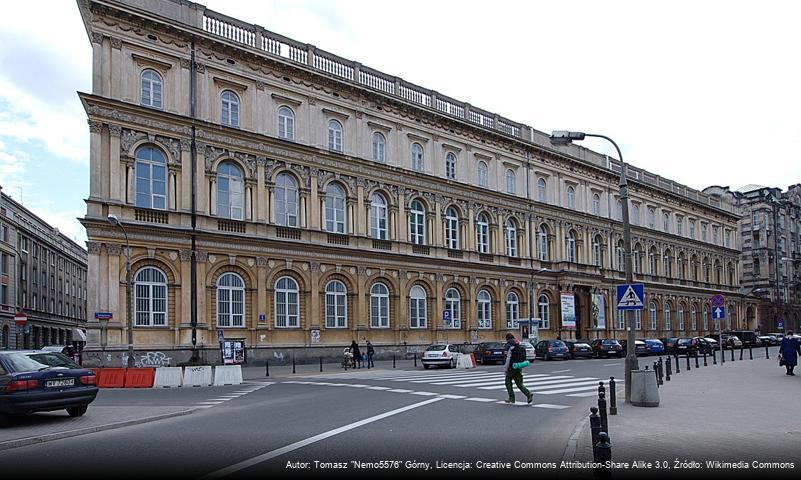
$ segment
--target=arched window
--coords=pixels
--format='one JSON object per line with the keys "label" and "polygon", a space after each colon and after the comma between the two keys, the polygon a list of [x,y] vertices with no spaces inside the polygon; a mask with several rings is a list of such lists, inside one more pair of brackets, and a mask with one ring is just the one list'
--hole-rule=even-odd
{"label": "arched window", "polygon": [[691,322],[691,331],[695,332],[697,329],[697,309],[695,305],[692,305],[691,308],[690,318]]}
{"label": "arched window", "polygon": [[453,207],[449,207],[446,211],[445,224],[445,234],[446,248],[453,249],[459,249],[459,218],[457,212]]}
{"label": "arched window", "polygon": [[517,329],[520,315],[519,304],[519,299],[516,293],[511,292],[507,294],[506,302],[507,324],[507,329]]}
{"label": "arched window", "polygon": [[225,273],[218,278],[217,287],[217,326],[222,327],[244,327],[245,287],[244,282],[240,276],[234,273]]}
{"label": "arched window", "polygon": [[575,188],[572,186],[568,186],[567,191],[567,208],[572,209],[576,208],[575,207]]}
{"label": "arched window", "polygon": [[671,324],[671,308],[672,306],[670,302],[665,302],[663,315],[664,313],[664,326],[666,331],[670,331],[672,329]]}
{"label": "arched window", "polygon": [[698,281],[698,263],[697,258],[694,254],[691,258],[690,265],[691,280],[696,281]]}
{"label": "arched window", "polygon": [[676,222],[677,224],[677,235],[683,235],[683,220],[682,218],[677,216]]}
{"label": "arched window", "polygon": [[454,288],[450,288],[446,291],[445,302],[445,309],[449,314],[449,319],[444,319],[444,328],[461,328],[461,322],[460,318],[461,308],[461,299],[459,291]]}
{"label": "arched window", "polygon": [[476,226],[476,236],[478,251],[485,254],[489,252],[489,225],[487,217],[484,213],[480,213],[477,219]]}
{"label": "arched window", "polygon": [[710,283],[710,266],[708,258],[704,258],[702,266],[703,276],[703,281],[706,283]]}
{"label": "arched window", "polygon": [[600,235],[596,235],[593,240],[593,263],[595,266],[602,267],[602,239]]}
{"label": "arched window", "polygon": [[637,330],[641,330],[642,328],[642,311],[640,310],[635,310],[634,313],[635,325],[635,329]]}
{"label": "arched window", "polygon": [[657,275],[658,272],[657,267],[657,255],[655,247],[651,247],[649,251],[648,259],[649,263],[649,274],[653,276]]}
{"label": "arched window", "polygon": [[389,328],[389,289],[382,283],[375,283],[371,288],[370,292],[371,320],[371,328]]}
{"label": "arched window", "polygon": [[670,221],[669,214],[667,213],[663,213],[663,231],[666,232],[670,232]]}
{"label": "arched window", "polygon": [[421,245],[425,244],[425,210],[420,201],[416,200],[411,203],[411,207],[409,217],[409,221],[410,239],[414,244]]}
{"label": "arched window", "polygon": [[336,280],[332,280],[326,285],[325,289],[326,295],[325,300],[326,322],[326,328],[347,328],[347,290],[344,284],[340,281]]}
{"label": "arched window", "polygon": [[672,277],[672,256],[670,250],[665,250],[663,257],[663,272],[664,276],[669,278]]}
{"label": "arched window", "polygon": [[622,201],[621,200],[617,200],[616,207],[616,218],[618,221],[622,221],[623,219]]}
{"label": "arched window", "polygon": [[426,293],[424,289],[421,286],[417,285],[410,289],[410,328],[426,328],[427,320]]}
{"label": "arched window", "polygon": [[624,244],[622,240],[618,242],[616,249],[617,266],[619,271],[624,271],[625,267],[625,257],[624,252],[625,254]]}
{"label": "arched window", "polygon": [[649,208],[647,214],[647,226],[652,229],[655,228],[655,211],[653,208]]}
{"label": "arched window", "polygon": [[135,154],[136,188],[136,206],[141,208],[166,209],[167,187],[167,162],[165,157],[161,150],[151,146],[144,146],[137,149]]}
{"label": "arched window", "polygon": [[545,224],[541,224],[539,228],[538,235],[538,252],[540,261],[548,261],[549,258],[548,229]]}
{"label": "arched window", "polygon": [[340,186],[334,183],[330,183],[326,188],[325,209],[326,231],[337,233],[346,233],[346,221],[345,198],[345,192]]}
{"label": "arched window", "polygon": [[640,210],[638,205],[637,204],[633,204],[632,209],[632,213],[630,217],[631,223],[631,224],[635,225],[639,225],[640,221]]}
{"label": "arched window", "polygon": [[538,197],[538,201],[545,203],[547,198],[547,184],[545,178],[539,178],[537,184]]}
{"label": "arched window", "polygon": [[142,71],[140,78],[140,104],[146,106],[159,109],[163,109],[162,98],[162,86],[163,84],[161,75],[153,69],[146,69]]}
{"label": "arched window", "polygon": [[685,330],[684,312],[685,312],[683,304],[679,304],[677,313],[678,321],[678,330],[682,332]]}
{"label": "arched window", "polygon": [[275,200],[276,218],[276,223],[281,226],[294,227],[298,226],[297,216],[298,206],[298,191],[297,184],[293,176],[286,173],[280,173],[276,180]]}
{"label": "arched window", "polygon": [[541,294],[538,298],[538,313],[540,320],[540,329],[550,329],[550,303],[549,298],[546,294]]}
{"label": "arched window", "polygon": [[514,220],[508,219],[506,225],[506,255],[510,257],[517,257],[518,253],[517,246],[517,233],[516,226]]}
{"label": "arched window", "polygon": [[328,146],[329,150],[337,152],[343,152],[343,128],[341,124],[336,120],[331,119],[328,123]]}
{"label": "arched window", "polygon": [[381,163],[385,163],[385,148],[386,142],[385,138],[383,134],[379,132],[374,132],[372,138],[372,150],[373,160]]}
{"label": "arched window", "polygon": [[413,143],[411,147],[411,159],[412,169],[415,171],[421,172],[424,170],[423,147],[418,143]]}
{"label": "arched window", "polygon": [[299,328],[299,290],[297,282],[289,276],[285,276],[278,279],[276,283],[274,298],[275,312],[275,326],[278,328]]}
{"label": "arched window", "polygon": [[491,296],[485,289],[478,292],[478,307],[477,314],[478,328],[483,329],[492,329]]}
{"label": "arched window", "polygon": [[600,196],[596,193],[597,194],[593,194],[592,201],[592,212],[595,216],[600,214]]}
{"label": "arched window", "polygon": [[233,92],[229,90],[224,90],[221,95],[221,124],[234,127],[239,127],[239,97]]}
{"label": "arched window", "polygon": [[506,189],[507,193],[512,194],[516,194],[516,176],[514,170],[508,169],[505,176],[506,180]]}
{"label": "arched window", "polygon": [[235,220],[243,220],[243,176],[242,172],[238,166],[231,162],[224,162],[219,165],[217,176],[217,216],[224,218],[229,218]]}
{"label": "arched window", "polygon": [[705,331],[709,331],[709,310],[707,306],[706,305],[703,307],[702,316],[703,330]]}
{"label": "arched window", "polygon": [[633,252],[633,257],[632,261],[633,267],[633,273],[642,273],[642,260],[643,254],[641,245],[639,243],[635,245]]}
{"label": "arched window", "polygon": [[566,245],[567,261],[573,263],[577,263],[576,235],[575,231],[571,230],[568,233],[566,241]]}
{"label": "arched window", "polygon": [[653,331],[657,331],[657,308],[655,303],[651,302],[649,305],[649,330]]}
{"label": "arched window", "polygon": [[382,195],[374,193],[371,199],[371,208],[370,219],[371,237],[375,239],[386,240],[388,231],[387,224],[387,203]]}
{"label": "arched window", "polygon": [[278,137],[283,139],[294,140],[294,124],[295,118],[293,110],[285,106],[283,106],[278,109]]}
{"label": "arched window", "polygon": [[[134,303],[136,307],[135,316],[136,326],[167,326],[167,276],[160,270],[153,267],[146,267],[141,269],[136,273],[134,283],[135,298]],[[46,300],[43,300],[43,306],[46,305]]]}
{"label": "arched window", "polygon": [[625,313],[623,310],[617,310],[616,318],[617,320],[617,329],[619,330],[623,330],[626,328],[626,324]]}
{"label": "arched window", "polygon": [[484,187],[488,187],[488,167],[486,163],[482,161],[478,161],[478,182],[479,186]]}
{"label": "arched window", "polygon": [[680,253],[677,260],[677,271],[679,279],[686,279],[686,259],[684,253]]}
{"label": "arched window", "polygon": [[451,180],[456,179],[456,156],[452,153],[448,153],[446,156],[446,177]]}

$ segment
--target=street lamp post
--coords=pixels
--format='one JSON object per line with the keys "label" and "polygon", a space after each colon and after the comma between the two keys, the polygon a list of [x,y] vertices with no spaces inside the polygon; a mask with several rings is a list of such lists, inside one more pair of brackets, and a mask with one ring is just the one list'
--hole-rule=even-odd
{"label": "street lamp post", "polygon": [[[616,149],[621,165],[621,170],[619,180],[620,198],[622,206],[622,214],[624,245],[624,263],[626,283],[633,284],[633,278],[631,252],[631,235],[628,205],[628,191],[626,173],[626,165],[618,145],[610,138],[604,135],[570,131],[554,131],[550,138],[552,143],[556,145],[567,145],[575,141],[583,140],[587,137],[601,138],[610,142]],[[635,342],[632,311],[625,309],[625,317],[627,329],[627,352],[625,362],[625,401],[631,404],[631,383],[632,371],[639,369],[635,351]]]}
{"label": "street lamp post", "polygon": [[135,364],[134,359],[133,323],[133,294],[131,277],[130,248],[129,242],[126,230],[116,215],[108,214],[108,220],[111,224],[120,228],[124,234],[126,245],[126,281],[127,293],[126,297],[127,307],[127,338],[128,342],[127,351],[128,356],[127,363],[127,368],[133,368]]}

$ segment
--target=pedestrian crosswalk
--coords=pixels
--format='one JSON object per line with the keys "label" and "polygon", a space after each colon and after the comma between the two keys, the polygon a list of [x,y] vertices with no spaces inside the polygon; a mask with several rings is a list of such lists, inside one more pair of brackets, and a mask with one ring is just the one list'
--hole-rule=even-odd
{"label": "pedestrian crosswalk", "polygon": [[195,404],[195,408],[201,409],[210,408],[228,401],[250,394],[268,386],[274,384],[274,382],[246,382],[239,387],[239,388],[228,393],[221,394]]}
{"label": "pedestrian crosswalk", "polygon": [[[356,371],[330,375],[313,375],[301,377],[306,379],[345,380],[394,382],[427,386],[453,387],[457,389],[500,390],[505,390],[505,375],[501,370],[492,372],[471,370],[440,372],[436,372],[404,370],[396,371],[377,370],[375,371]],[[525,374],[525,385],[534,393],[538,395],[564,395],[570,397],[589,397],[597,394],[598,386],[602,379],[598,377],[545,374]],[[358,388],[367,386],[363,384],[329,384],[354,386]],[[388,389],[392,392],[404,392],[404,389]],[[325,386],[326,382],[316,382]],[[621,380],[617,385],[624,385]]]}

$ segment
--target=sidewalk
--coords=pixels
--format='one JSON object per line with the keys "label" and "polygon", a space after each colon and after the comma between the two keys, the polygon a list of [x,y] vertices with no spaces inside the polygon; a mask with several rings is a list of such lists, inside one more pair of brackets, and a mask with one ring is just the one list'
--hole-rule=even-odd
{"label": "sidewalk", "polygon": [[107,430],[146,423],[192,413],[194,409],[185,407],[134,407],[94,406],[90,405],[88,411],[84,416],[76,418],[69,417],[64,410],[52,412],[38,413],[25,417],[11,418],[8,425],[0,429],[0,451],[18,447]]}
{"label": "sidewalk", "polygon": [[[769,360],[763,354],[752,360],[737,361],[703,367],[686,371],[683,359],[681,373],[675,374],[659,388],[660,406],[655,408],[634,407],[624,403],[619,394],[618,415],[608,417],[610,441],[612,446],[612,460],[616,462],[631,462],[640,460],[648,462],[667,461],[672,469],[676,461],[699,462],[701,469],[709,468],[706,461],[745,462],[749,471],[765,467],[757,462],[792,462],[796,467],[771,470],[782,474],[801,475],[801,376],[786,376],[773,351]],[[584,462],[593,460],[589,422],[584,422],[576,447],[574,460]],[[725,469],[733,473],[744,468],[742,463]]]}

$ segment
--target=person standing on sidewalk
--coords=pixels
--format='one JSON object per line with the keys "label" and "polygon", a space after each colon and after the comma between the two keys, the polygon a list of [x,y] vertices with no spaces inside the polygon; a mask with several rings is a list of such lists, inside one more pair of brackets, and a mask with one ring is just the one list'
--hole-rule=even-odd
{"label": "person standing on sidewalk", "polygon": [[507,342],[505,348],[506,352],[505,371],[505,385],[507,390],[508,396],[506,403],[513,404],[516,402],[512,382],[514,381],[519,390],[526,396],[528,404],[533,401],[533,395],[526,387],[523,382],[523,377],[522,368],[528,365],[525,348],[515,338],[513,334],[507,332],[506,337]]}
{"label": "person standing on sidewalk", "polygon": [[794,376],[794,368],[797,364],[798,360],[798,355],[801,354],[801,344],[799,344],[799,340],[793,337],[793,332],[789,330],[782,340],[780,347],[781,363],[786,367],[786,375],[790,375]]}
{"label": "person standing on sidewalk", "polygon": [[373,360],[373,357],[375,353],[375,352],[374,348],[372,344],[368,339],[367,344],[367,351],[368,363],[367,368],[375,368]]}
{"label": "person standing on sidewalk", "polygon": [[360,350],[357,341],[353,340],[351,345],[350,350],[353,355],[354,363],[354,368],[361,368],[362,358]]}

